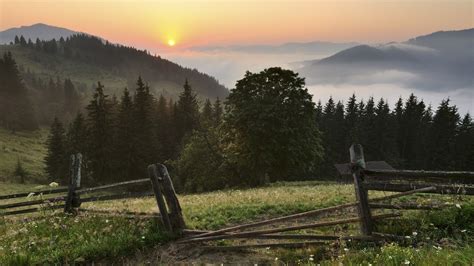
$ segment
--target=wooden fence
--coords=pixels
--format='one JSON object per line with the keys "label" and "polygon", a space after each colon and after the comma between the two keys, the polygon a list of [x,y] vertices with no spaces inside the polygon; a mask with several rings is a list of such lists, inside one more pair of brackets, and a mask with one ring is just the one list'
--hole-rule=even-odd
{"label": "wooden fence", "polygon": [[[153,164],[148,167],[148,178],[141,179],[122,182],[87,188],[81,188],[81,178],[82,154],[73,154],[70,160],[70,182],[68,188],[58,188],[35,191],[33,195],[48,195],[59,194],[45,199],[27,200],[4,204],[0,204],[0,216],[8,216],[31,213],[46,210],[63,209],[65,213],[74,214],[79,210],[100,213],[109,213],[105,211],[99,211],[90,209],[80,208],[82,203],[121,199],[136,198],[154,196],[158,205],[159,215],[151,215],[160,220],[168,231],[175,233],[181,233],[185,226],[180,205],[167,169],[163,164]],[[100,192],[112,189],[129,186],[136,184],[150,184],[152,192],[129,192],[100,194]],[[30,196],[31,192],[6,195],[0,195],[0,200],[7,200],[18,199]],[[149,214],[132,212],[126,212],[125,215],[129,217],[150,217]],[[84,196],[92,193],[92,195],[85,197]]]}

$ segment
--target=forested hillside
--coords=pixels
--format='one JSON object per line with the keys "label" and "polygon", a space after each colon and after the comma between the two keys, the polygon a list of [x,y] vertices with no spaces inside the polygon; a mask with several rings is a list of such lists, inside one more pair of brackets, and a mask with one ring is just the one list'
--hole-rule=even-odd
{"label": "forested hillside", "polygon": [[[133,88],[136,78],[140,75],[146,80],[151,92],[156,95],[162,94],[167,98],[177,98],[181,87],[186,79],[190,82],[201,99],[218,97],[225,98],[228,92],[215,78],[199,72],[194,69],[185,68],[158,56],[152,56],[148,52],[109,43],[98,38],[87,35],[75,35],[65,39],[46,41],[26,39],[18,35],[14,42],[8,45],[0,45],[0,51],[2,55],[11,51],[12,57],[16,61],[25,86],[28,91],[40,124],[50,124],[55,115],[70,121],[82,104],[90,99],[97,81],[101,81],[106,86],[108,94],[118,96],[125,87]],[[64,106],[70,109],[64,112]],[[73,101],[72,107],[68,101]]]}

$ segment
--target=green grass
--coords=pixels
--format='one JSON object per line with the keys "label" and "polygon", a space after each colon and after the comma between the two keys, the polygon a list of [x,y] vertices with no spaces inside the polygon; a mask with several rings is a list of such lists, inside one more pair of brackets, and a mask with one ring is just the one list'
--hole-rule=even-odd
{"label": "green grass", "polygon": [[48,130],[44,128],[33,132],[21,132],[11,133],[10,131],[0,128],[0,180],[12,180],[13,175],[18,159],[21,161],[24,167],[29,174],[28,182],[36,182],[45,180],[44,163],[44,158],[46,154],[46,148],[45,144],[48,134]]}
{"label": "green grass", "polygon": [[[426,212],[410,211],[402,219],[385,221],[377,225],[377,231],[407,236],[406,240],[396,245],[389,242],[381,246],[361,244],[344,241],[336,245],[328,245],[321,248],[263,250],[265,254],[282,262],[290,264],[353,265],[404,265],[407,261],[416,265],[468,265],[474,258],[473,246],[474,242],[474,200],[466,197],[424,195],[417,198],[418,202],[453,202],[452,207],[439,211]],[[0,220],[0,264],[60,264],[77,262],[112,261],[116,258],[131,255],[140,250],[146,254],[148,248],[168,242],[172,237],[163,233],[159,227],[150,220],[129,219],[82,214],[76,217],[59,213],[52,215],[48,212],[42,212],[39,217],[28,216],[27,221],[20,218]],[[266,187],[242,190],[226,190],[202,194],[180,195],[179,198],[188,228],[215,229],[230,225],[252,221],[354,201],[354,190],[351,184],[334,184],[323,182],[297,182],[295,183],[279,183]],[[123,211],[157,212],[155,200],[151,197],[147,198],[83,204],[83,208]],[[337,234],[358,234],[358,226],[355,224],[344,228],[339,228]],[[315,230],[305,230],[300,232],[323,234],[334,234],[334,227]],[[347,218],[355,214],[343,212],[323,219]],[[370,193],[370,197],[383,196],[383,192]],[[226,245],[230,241],[222,241],[220,245]]]}

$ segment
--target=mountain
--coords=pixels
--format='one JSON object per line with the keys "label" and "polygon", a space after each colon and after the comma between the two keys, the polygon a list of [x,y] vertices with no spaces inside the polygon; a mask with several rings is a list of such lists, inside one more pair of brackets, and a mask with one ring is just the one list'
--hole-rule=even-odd
{"label": "mountain", "polygon": [[195,46],[190,48],[191,51],[220,53],[224,52],[243,53],[268,54],[292,54],[297,53],[308,54],[325,55],[334,53],[357,45],[357,43],[349,42],[351,43],[337,43],[316,41],[314,42],[307,42],[303,43],[297,42],[286,43],[279,45],[241,45],[219,46]]}
{"label": "mountain", "polygon": [[37,23],[30,26],[23,26],[16,28],[11,28],[0,32],[0,44],[7,44],[14,41],[15,36],[23,36],[26,40],[30,39],[34,42],[38,38],[41,40],[50,40],[54,39],[58,40],[62,37],[65,38],[71,36],[75,34],[79,34],[80,32],[75,31],[64,28],[52,26],[41,23]]}
{"label": "mountain", "polygon": [[[63,41],[53,40],[43,41],[39,44],[8,44],[0,45],[0,53],[11,52],[20,69],[26,76],[47,81],[51,78],[55,80],[58,78],[62,80],[66,78],[71,79],[85,96],[89,96],[93,88],[99,81],[105,85],[107,93],[119,96],[125,86],[133,90],[139,74],[147,82],[152,92],[176,99],[179,94],[186,79],[187,79],[200,98],[209,98],[213,99],[217,97],[225,98],[229,91],[213,77],[194,69],[183,67],[159,56],[153,56],[146,51],[110,43],[94,36],[56,27],[46,26],[42,24],[36,24],[29,27],[21,27],[15,29],[30,29],[22,32],[39,32],[31,29],[48,29],[42,37],[47,37],[46,32],[56,37],[63,33],[71,35]],[[14,29],[10,29],[4,32],[19,32]]]}
{"label": "mountain", "polygon": [[296,70],[306,77],[309,84],[348,84],[365,85],[381,83],[393,83],[407,87],[437,91],[444,91],[458,89],[474,89],[473,75],[474,71],[474,29],[466,29],[468,30],[436,32],[428,35],[417,37],[401,43],[395,42],[378,45],[359,45],[339,52],[331,56],[321,59],[302,62],[303,66]]}

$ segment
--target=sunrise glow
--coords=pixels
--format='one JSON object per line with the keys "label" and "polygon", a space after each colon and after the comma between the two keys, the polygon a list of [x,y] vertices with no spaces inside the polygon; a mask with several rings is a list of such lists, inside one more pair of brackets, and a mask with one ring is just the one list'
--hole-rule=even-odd
{"label": "sunrise glow", "polygon": [[176,42],[174,41],[176,40],[170,39],[168,40],[168,44],[170,47],[175,46]]}

